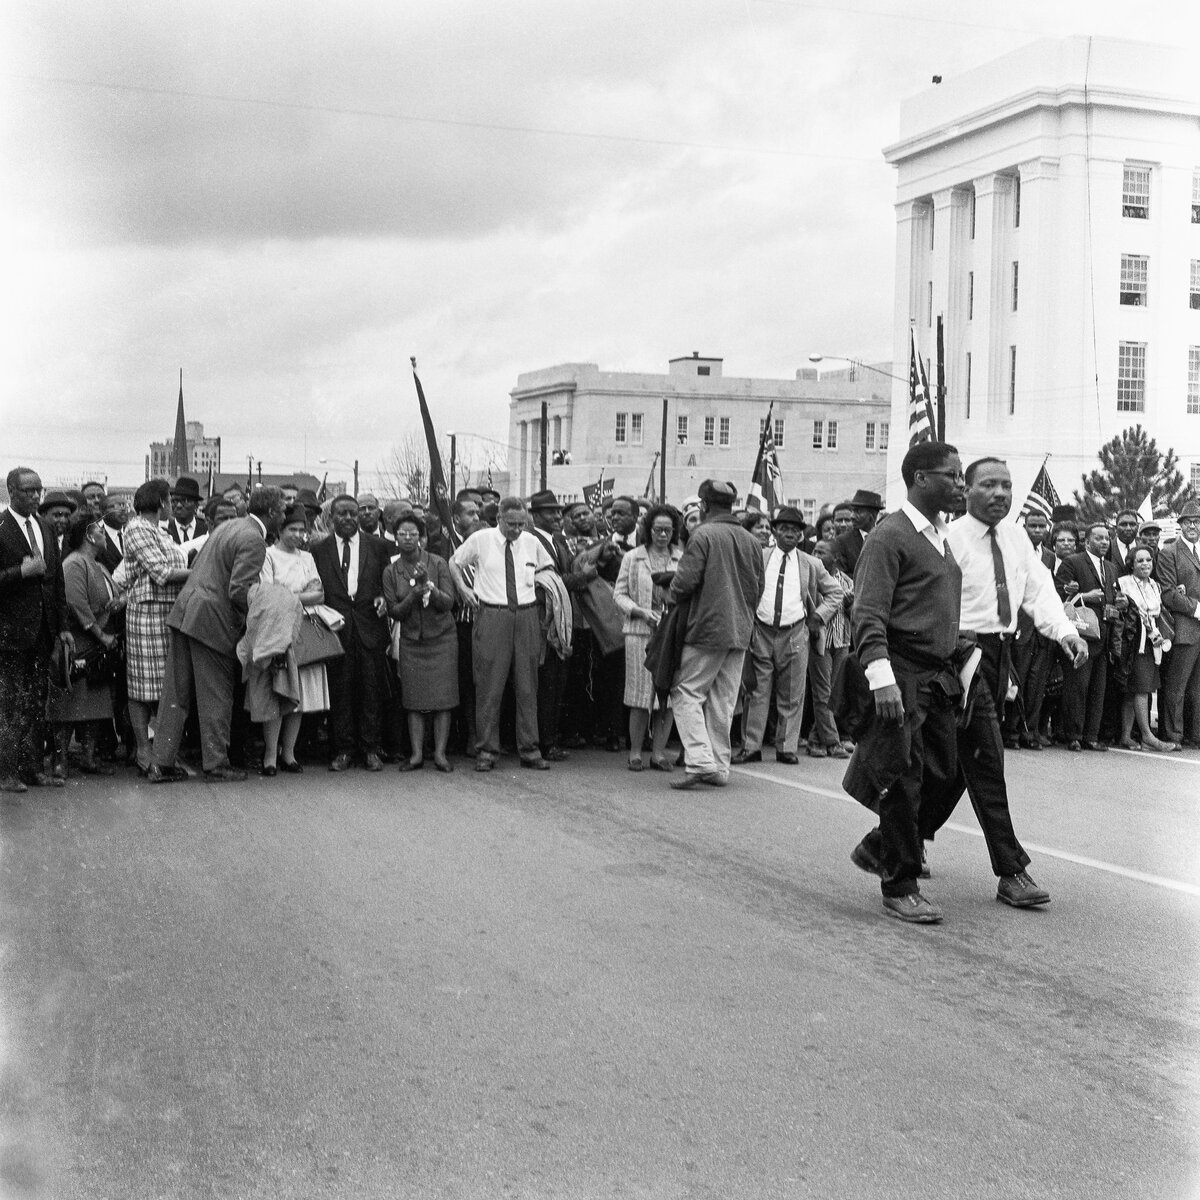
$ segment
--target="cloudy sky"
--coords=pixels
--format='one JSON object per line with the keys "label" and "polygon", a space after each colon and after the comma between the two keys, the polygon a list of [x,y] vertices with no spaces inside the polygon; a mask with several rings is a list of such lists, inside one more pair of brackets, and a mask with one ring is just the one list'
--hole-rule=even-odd
{"label": "cloudy sky", "polygon": [[318,457],[360,461],[367,476],[417,418],[408,356],[416,354],[438,426],[506,440],[508,394],[520,372],[566,361],[593,361],[608,369],[652,371],[693,350],[725,356],[728,374],[790,377],[811,351],[888,358],[891,332],[894,179],[880,149],[895,139],[902,98],[1040,37],[1085,33],[1178,43],[1200,32],[1191,4],[1049,0],[942,0],[508,0],[140,2],[6,0],[0,20],[0,140],[5,168],[0,233],[8,283],[0,332],[0,405],[7,459],[36,465],[47,479],[140,481],[148,442],[172,434],[178,369],[184,367],[187,415],[222,437],[227,470],[253,454],[265,471],[320,470]]}

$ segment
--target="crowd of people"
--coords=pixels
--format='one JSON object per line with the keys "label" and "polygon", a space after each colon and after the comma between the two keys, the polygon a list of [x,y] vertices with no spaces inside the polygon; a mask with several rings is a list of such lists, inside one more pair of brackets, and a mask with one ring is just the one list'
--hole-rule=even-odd
{"label": "crowd of people", "polygon": [[[1133,750],[1163,753],[1200,744],[1200,505],[1179,513],[1180,537],[1159,548],[1157,526],[1123,511],[1114,524],[1075,521],[1073,510],[1011,522],[1012,481],[1001,461],[983,458],[962,473],[954,448],[926,442],[905,459],[906,504],[886,516],[881,496],[864,488],[808,521],[792,506],[739,512],[733,485],[709,479],[679,507],[620,495],[596,507],[540,490],[526,500],[468,487],[454,498],[449,526],[413,500],[342,495],[324,502],[300,488],[236,488],[204,500],[196,479],[148,480],[129,501],[90,481],[77,491],[43,491],[37,471],[20,466],[8,474],[9,507],[0,521],[0,791],[63,785],[72,772],[107,775],[124,763],[155,784],[201,775],[213,783],[323,767],[451,771],[464,756],[482,773],[514,753],[521,767],[544,771],[585,746],[625,753],[628,770],[676,773],[671,787],[725,786],[731,764],[756,764],[771,745],[777,762],[796,766],[803,756],[849,759],[845,787],[881,816],[852,859],[882,877],[885,909],[904,920],[932,920],[918,888],[924,847],[965,789],[977,808],[1005,900],[1020,907],[1044,903],[1007,816],[1002,749]],[[967,718],[929,696],[967,694],[945,673],[965,642],[983,653]],[[923,753],[972,737],[971,755]],[[935,760],[945,778],[938,804],[926,769]]]}

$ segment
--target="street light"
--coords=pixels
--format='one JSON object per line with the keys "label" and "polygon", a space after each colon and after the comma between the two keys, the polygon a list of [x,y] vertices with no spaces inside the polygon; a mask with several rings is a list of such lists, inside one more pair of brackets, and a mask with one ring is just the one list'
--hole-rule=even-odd
{"label": "street light", "polygon": [[355,459],[352,465],[344,461],[325,457],[318,458],[319,464],[328,465],[338,465],[352,469],[353,473],[353,491],[356,499],[359,493],[359,460]]}
{"label": "street light", "polygon": [[901,382],[907,385],[910,381],[906,378],[867,363],[859,359],[848,356],[809,354],[808,359],[814,363],[820,363],[825,360],[832,359],[849,363],[853,366],[862,368]]}

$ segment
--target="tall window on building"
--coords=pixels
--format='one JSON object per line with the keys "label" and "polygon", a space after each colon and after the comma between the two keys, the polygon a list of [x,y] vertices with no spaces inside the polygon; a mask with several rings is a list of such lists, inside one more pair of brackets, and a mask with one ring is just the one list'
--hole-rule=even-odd
{"label": "tall window on building", "polygon": [[1011,310],[1014,312],[1018,311],[1018,299],[1019,289],[1018,285],[1019,277],[1019,261],[1012,261],[1011,284]]}
{"label": "tall window on building", "polygon": [[1118,376],[1117,383],[1117,412],[1142,412],[1145,408],[1145,369],[1146,343],[1127,342],[1121,341],[1119,345]]}
{"label": "tall window on building", "polygon": [[713,446],[715,443],[715,418],[707,415],[704,419],[704,430],[703,441],[705,446]]}
{"label": "tall window on building", "polygon": [[812,526],[815,520],[817,509],[816,498],[805,498],[802,507],[802,514],[807,525]]}
{"label": "tall window on building", "polygon": [[1121,305],[1144,306],[1147,302],[1148,256],[1121,254],[1121,272],[1119,301]]}
{"label": "tall window on building", "polygon": [[973,320],[974,295],[974,272],[969,270],[967,284],[967,321]]}
{"label": "tall window on building", "polygon": [[777,449],[783,449],[785,445],[785,418],[774,418],[774,424],[773,439]]}
{"label": "tall window on building", "polygon": [[880,451],[887,451],[889,444],[889,440],[890,422],[881,422],[879,429],[879,445],[878,447]]}
{"label": "tall window on building", "polygon": [[632,413],[630,416],[630,444],[637,446],[642,445],[643,439],[643,413]]}
{"label": "tall window on building", "polygon": [[1195,310],[1200,308],[1200,260],[1191,260],[1190,267],[1190,308]]}
{"label": "tall window on building", "polygon": [[812,449],[817,450],[822,450],[824,445],[824,424],[823,420],[813,420]]}
{"label": "tall window on building", "polygon": [[686,415],[677,415],[677,445],[687,445],[689,433],[689,417]]}
{"label": "tall window on building", "polygon": [[1017,349],[1014,344],[1010,349],[1009,394],[1009,415],[1015,414],[1016,375],[1017,369]]}
{"label": "tall window on building", "polygon": [[1191,216],[1191,222],[1194,224],[1200,224],[1200,168],[1196,168],[1193,174]]}
{"label": "tall window on building", "polygon": [[836,450],[838,445],[838,421],[834,420],[828,420],[826,427],[826,433],[825,446],[827,450]]}
{"label": "tall window on building", "polygon": [[971,414],[972,369],[972,352],[966,352],[965,359],[965,418],[970,420]]}
{"label": "tall window on building", "polygon": [[865,427],[865,438],[864,447],[867,452],[876,450],[876,423],[872,421],[867,421]]}
{"label": "tall window on building", "polygon": [[1200,346],[1190,346],[1188,353],[1187,414],[1192,415],[1200,415]]}
{"label": "tall window on building", "polygon": [[1014,177],[1013,199],[1014,217],[1014,228],[1020,228],[1021,212],[1021,177],[1018,175]]}
{"label": "tall window on building", "polygon": [[1122,217],[1148,220],[1150,209],[1151,167],[1125,163],[1123,171],[1122,206]]}
{"label": "tall window on building", "polygon": [[627,440],[628,414],[624,412],[616,412],[615,435],[615,440],[617,444],[625,444]]}
{"label": "tall window on building", "polygon": [[1192,464],[1190,468],[1190,482],[1193,492],[1200,492],[1200,464]]}
{"label": "tall window on building", "polygon": [[722,447],[728,447],[730,444],[731,422],[731,418],[722,415],[719,420],[719,425],[718,444]]}

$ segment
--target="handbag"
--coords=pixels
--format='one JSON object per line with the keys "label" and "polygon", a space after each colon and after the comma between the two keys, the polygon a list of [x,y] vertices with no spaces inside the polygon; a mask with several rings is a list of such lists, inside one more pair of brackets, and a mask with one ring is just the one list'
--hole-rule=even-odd
{"label": "handbag", "polygon": [[121,652],[119,643],[108,648],[98,644],[84,654],[75,656],[70,664],[70,679],[74,682],[84,679],[91,685],[103,685],[111,683],[115,679],[121,660]]}
{"label": "handbag", "polygon": [[298,629],[292,643],[292,648],[298,668],[332,661],[344,655],[345,651],[340,638],[320,620],[306,612],[302,618]]}
{"label": "handbag", "polygon": [[1099,620],[1095,612],[1084,604],[1082,596],[1078,595],[1064,603],[1063,610],[1066,617],[1071,623],[1079,635],[1087,641],[1099,641],[1101,637]]}

